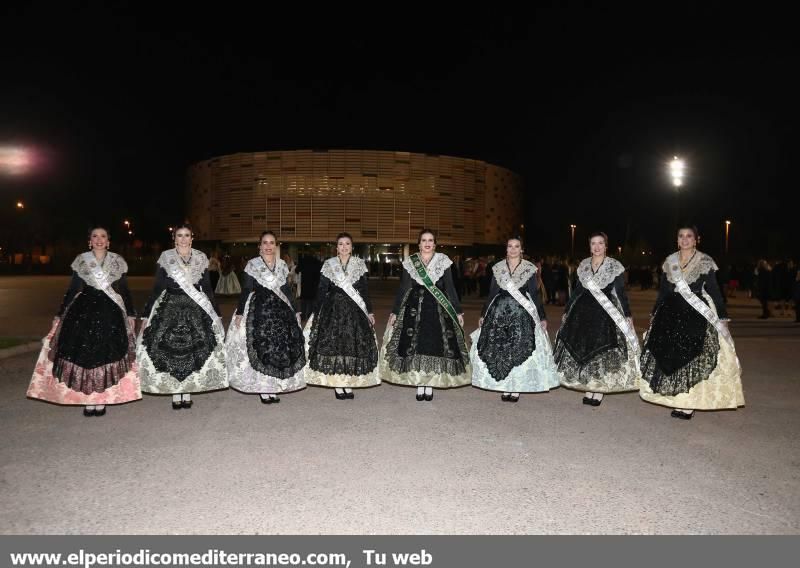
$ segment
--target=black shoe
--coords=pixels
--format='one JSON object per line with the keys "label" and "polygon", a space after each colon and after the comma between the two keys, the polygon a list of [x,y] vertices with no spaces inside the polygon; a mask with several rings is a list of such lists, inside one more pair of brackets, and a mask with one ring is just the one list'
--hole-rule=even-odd
{"label": "black shoe", "polygon": [[89,417],[94,416],[96,411],[93,409],[89,410],[88,408],[84,407],[83,411],[83,415],[86,417]]}
{"label": "black shoe", "polygon": [[345,392],[345,397],[348,399],[354,399],[354,393],[352,392]]}
{"label": "black shoe", "polygon": [[178,401],[178,402],[173,401],[172,404],[173,411],[174,410],[178,410],[182,408],[182,401]]}
{"label": "black shoe", "polygon": [[510,394],[506,393],[505,393],[501,395],[501,400],[504,401],[509,401],[510,399]]}
{"label": "black shoe", "polygon": [[280,402],[280,398],[278,396],[272,395],[269,397],[271,402],[276,404]]}
{"label": "black shoe", "polygon": [[193,403],[193,401],[191,400],[182,400],[181,405],[182,408],[189,409],[192,407]]}
{"label": "black shoe", "polygon": [[270,404],[273,402],[271,398],[269,397],[266,398],[260,397],[260,400],[262,404]]}
{"label": "black shoe", "polygon": [[510,402],[515,403],[519,401],[519,395],[515,396],[513,395],[509,395],[508,399],[507,397],[508,402]]}
{"label": "black shoe", "polygon": [[693,416],[694,413],[685,413],[676,409],[671,412],[671,417],[686,420],[691,420]]}
{"label": "black shoe", "polygon": [[348,397],[347,396],[345,392],[340,393],[336,391],[333,392],[335,392],[335,396],[337,400],[344,400]]}
{"label": "black shoe", "polygon": [[99,416],[104,416],[106,413],[106,408],[101,409],[103,410],[95,410],[94,412],[94,416],[101,417]]}
{"label": "black shoe", "polygon": [[432,401],[433,397],[433,393],[429,394],[425,394],[424,396],[424,400],[427,401]]}
{"label": "black shoe", "polygon": [[583,404],[588,405],[593,405],[593,399],[589,397],[583,397],[582,402]]}
{"label": "black shoe", "polygon": [[424,401],[426,398],[426,396],[423,391],[423,393],[417,393],[416,396],[416,400],[419,401]]}
{"label": "black shoe", "polygon": [[600,405],[602,401],[602,399],[590,399],[589,405],[590,403],[590,405],[595,407]]}

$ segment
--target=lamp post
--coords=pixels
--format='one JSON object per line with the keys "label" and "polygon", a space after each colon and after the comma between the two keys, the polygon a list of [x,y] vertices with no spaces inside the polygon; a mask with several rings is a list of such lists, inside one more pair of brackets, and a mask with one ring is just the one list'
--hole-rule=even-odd
{"label": "lamp post", "polygon": [[731,223],[731,221],[726,219],[725,224],[725,254],[727,255],[729,251],[729,231]]}
{"label": "lamp post", "polygon": [[575,231],[576,227],[575,223],[570,225],[571,233],[571,257],[575,258],[574,257],[574,251]]}

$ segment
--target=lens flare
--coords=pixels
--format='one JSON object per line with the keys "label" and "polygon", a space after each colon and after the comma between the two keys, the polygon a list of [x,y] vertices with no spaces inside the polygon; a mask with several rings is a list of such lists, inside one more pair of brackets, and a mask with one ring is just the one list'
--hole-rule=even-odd
{"label": "lens flare", "polygon": [[28,173],[32,167],[34,162],[32,152],[26,148],[10,146],[0,146],[0,175],[22,175]]}

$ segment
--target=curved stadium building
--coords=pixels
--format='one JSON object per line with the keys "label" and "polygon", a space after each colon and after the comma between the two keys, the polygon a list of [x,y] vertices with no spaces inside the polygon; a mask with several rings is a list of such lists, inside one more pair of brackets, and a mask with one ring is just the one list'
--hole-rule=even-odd
{"label": "curved stadium building", "polygon": [[187,171],[187,216],[199,240],[228,244],[257,242],[260,232],[268,228],[277,233],[280,241],[291,249],[330,246],[339,232],[348,231],[358,245],[371,245],[364,252],[371,255],[375,244],[386,251],[409,252],[405,245],[416,243],[419,229],[430,228],[437,232],[437,242],[446,247],[472,247],[476,245],[496,245],[511,234],[517,233],[522,222],[522,179],[512,171],[478,160],[418,153],[363,150],[296,150],[230,154],[195,163]]}

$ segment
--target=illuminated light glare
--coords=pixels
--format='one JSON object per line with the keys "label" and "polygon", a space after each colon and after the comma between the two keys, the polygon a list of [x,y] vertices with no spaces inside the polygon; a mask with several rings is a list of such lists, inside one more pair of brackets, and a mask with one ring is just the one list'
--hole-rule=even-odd
{"label": "illuminated light glare", "polygon": [[670,169],[670,174],[672,178],[672,182],[675,187],[679,187],[683,185],[683,181],[685,166],[685,162],[676,156],[675,155],[669,165]]}
{"label": "illuminated light glare", "polygon": [[24,203],[21,201],[17,201],[16,203],[16,207],[19,209],[24,209]]}
{"label": "illuminated light glare", "polygon": [[25,148],[15,147],[8,147],[0,146],[0,174],[15,175],[22,175],[28,172],[31,168],[33,164],[33,157],[31,152]]}

